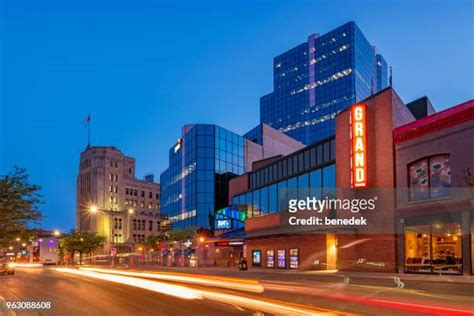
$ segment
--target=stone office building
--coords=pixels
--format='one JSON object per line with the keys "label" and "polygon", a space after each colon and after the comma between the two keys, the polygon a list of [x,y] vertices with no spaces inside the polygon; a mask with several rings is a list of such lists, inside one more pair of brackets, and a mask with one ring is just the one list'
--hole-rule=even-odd
{"label": "stone office building", "polygon": [[126,253],[136,250],[137,246],[143,244],[148,236],[158,234],[160,230],[160,224],[163,218],[160,214],[160,185],[154,182],[153,175],[147,175],[143,180],[135,178],[135,159],[125,155],[117,148],[110,146],[92,146],[81,153],[79,171],[77,179],[76,225],[77,231],[86,231],[93,232],[106,237],[106,243],[103,249],[103,253],[110,253],[112,248],[116,248],[117,253]]}

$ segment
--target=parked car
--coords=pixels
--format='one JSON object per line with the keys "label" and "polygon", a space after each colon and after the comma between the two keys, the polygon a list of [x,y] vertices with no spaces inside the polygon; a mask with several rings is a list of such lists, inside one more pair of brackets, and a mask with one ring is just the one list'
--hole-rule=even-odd
{"label": "parked car", "polygon": [[15,263],[9,259],[7,258],[2,258],[4,257],[0,258],[0,273],[8,274],[10,275],[14,275],[15,273]]}

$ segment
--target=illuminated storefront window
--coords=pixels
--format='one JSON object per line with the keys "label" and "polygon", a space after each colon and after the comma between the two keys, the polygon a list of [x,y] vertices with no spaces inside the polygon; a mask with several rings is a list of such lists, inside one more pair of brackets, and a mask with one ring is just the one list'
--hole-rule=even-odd
{"label": "illuminated storefront window", "polygon": [[259,250],[253,250],[252,253],[252,266],[261,266],[261,251]]}
{"label": "illuminated storefront window", "polygon": [[274,250],[267,250],[267,268],[274,268],[275,266],[275,264]]}
{"label": "illuminated storefront window", "polygon": [[447,274],[462,274],[462,254],[461,225],[457,223],[442,223],[429,225],[411,226],[405,228],[405,270],[408,272],[426,273]]}
{"label": "illuminated storefront window", "polygon": [[286,251],[285,249],[281,249],[277,251],[277,267],[282,269],[286,268]]}
{"label": "illuminated storefront window", "polygon": [[289,249],[289,268],[292,269],[298,269],[299,267],[299,251],[296,247],[295,249]]}

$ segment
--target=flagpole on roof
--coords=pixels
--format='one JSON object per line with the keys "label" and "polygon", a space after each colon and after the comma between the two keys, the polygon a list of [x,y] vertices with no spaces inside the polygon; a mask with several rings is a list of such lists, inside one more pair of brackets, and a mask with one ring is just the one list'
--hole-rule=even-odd
{"label": "flagpole on roof", "polygon": [[91,124],[90,119],[91,119],[90,112],[87,118],[88,130],[88,139],[87,148],[91,147],[90,146],[90,124],[91,126],[90,122]]}

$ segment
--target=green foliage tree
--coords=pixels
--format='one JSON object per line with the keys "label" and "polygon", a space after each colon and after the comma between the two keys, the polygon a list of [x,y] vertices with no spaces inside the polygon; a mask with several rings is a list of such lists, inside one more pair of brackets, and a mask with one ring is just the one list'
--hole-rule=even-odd
{"label": "green foliage tree", "polygon": [[145,247],[148,249],[155,249],[158,243],[167,241],[168,239],[167,235],[163,234],[159,234],[161,235],[156,235],[148,236],[145,242]]}
{"label": "green foliage tree", "polygon": [[40,186],[29,183],[29,175],[26,169],[15,166],[13,171],[6,175],[0,176],[0,245],[5,247],[12,241],[19,236],[24,236],[27,232],[29,224],[39,221],[43,217],[37,205],[42,204],[41,198],[43,197],[39,194]]}
{"label": "green foliage tree", "polygon": [[168,233],[168,237],[169,241],[176,242],[183,242],[189,239],[193,239],[196,233],[196,228],[190,227],[186,228],[179,228],[172,230]]}
{"label": "green foliage tree", "polygon": [[60,246],[62,250],[71,254],[72,258],[74,258],[75,253],[78,252],[80,256],[80,265],[83,261],[83,254],[86,253],[92,254],[92,252],[96,251],[105,241],[105,237],[97,235],[93,233],[87,232],[78,232],[74,231],[61,238],[60,242]]}

